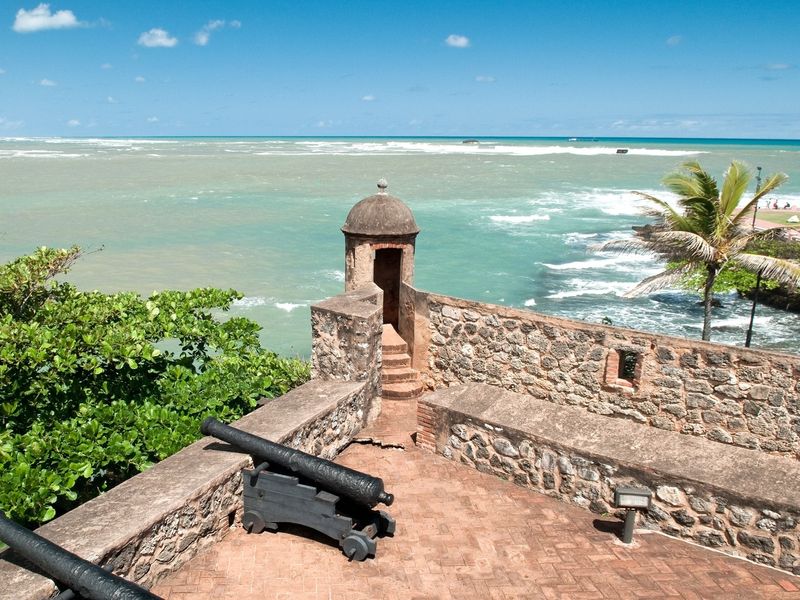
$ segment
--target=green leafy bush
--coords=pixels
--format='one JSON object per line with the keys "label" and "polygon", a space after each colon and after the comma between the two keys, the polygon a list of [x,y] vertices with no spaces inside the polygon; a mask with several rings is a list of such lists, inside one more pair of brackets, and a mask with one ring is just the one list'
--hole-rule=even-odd
{"label": "green leafy bush", "polygon": [[107,294],[83,291],[52,278],[68,269],[81,254],[77,246],[68,250],[44,249],[0,267],[0,508],[13,518],[28,525],[38,525],[96,495],[200,438],[199,423],[209,415],[230,422],[254,408],[259,397],[281,395],[309,378],[309,366],[302,361],[282,358],[260,347],[257,324],[243,318],[217,319],[241,295],[232,290],[206,289],[157,292],[145,300],[135,293]]}

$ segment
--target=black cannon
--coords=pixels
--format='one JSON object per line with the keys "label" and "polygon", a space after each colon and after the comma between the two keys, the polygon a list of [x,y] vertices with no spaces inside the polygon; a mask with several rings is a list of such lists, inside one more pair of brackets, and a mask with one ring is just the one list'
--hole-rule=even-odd
{"label": "black cannon", "polygon": [[[13,551],[86,600],[161,600],[160,597],[135,584],[115,575],[92,563],[85,560],[9,519],[0,510],[0,539],[8,545]],[[68,594],[61,594],[62,598],[68,598]]]}
{"label": "black cannon", "polygon": [[[385,490],[381,479],[259,437],[221,423],[209,417],[201,424],[201,431],[238,447],[252,456],[256,467],[242,472],[244,483],[244,504],[243,525],[251,534],[266,530],[276,531],[279,523],[293,523],[312,528],[338,541],[345,555],[352,560],[364,560],[367,556],[376,554],[376,536],[395,533],[395,522],[386,512],[370,510],[379,503],[391,505],[395,497]],[[337,502],[341,512],[347,514],[337,514]]]}

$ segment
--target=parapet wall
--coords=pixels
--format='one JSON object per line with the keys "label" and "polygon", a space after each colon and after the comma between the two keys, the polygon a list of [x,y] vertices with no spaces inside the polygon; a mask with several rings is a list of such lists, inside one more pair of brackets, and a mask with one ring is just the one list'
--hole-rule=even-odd
{"label": "parapet wall", "polygon": [[800,449],[800,356],[727,346],[545,316],[535,312],[473,302],[406,288],[403,294],[414,299],[414,367],[420,370],[429,390],[466,382],[482,382],[559,404],[579,406],[592,413],[631,420],[657,428],[705,438],[716,442],[799,458]]}
{"label": "parapet wall", "polygon": [[[149,588],[163,576],[184,564],[200,550],[221,539],[230,528],[240,523],[242,488],[241,469],[253,467],[249,456],[224,443],[205,437],[149,469],[38,529],[37,533],[96,564],[112,566],[114,573]],[[234,423],[237,428],[327,458],[333,458],[347,445],[363,426],[370,403],[364,383],[312,381],[268,403]],[[0,600],[46,600],[57,592],[52,580],[14,564],[6,551],[0,559]]]}
{"label": "parapet wall", "polygon": [[[377,285],[369,283],[353,291],[338,295],[315,304],[311,308],[312,336],[312,379],[365,382],[367,393],[377,404],[381,391],[381,371],[382,357],[381,350],[383,293]],[[380,405],[375,405],[376,415],[380,410]]]}
{"label": "parapet wall", "polygon": [[475,383],[434,391],[418,401],[417,444],[457,462],[599,514],[615,513],[613,501],[615,487],[625,485],[652,490],[652,507],[642,513],[639,521],[642,526],[800,575],[798,526],[800,511],[800,463],[792,459],[741,448],[724,446],[702,438],[688,438],[677,433],[589,414],[577,407],[565,406]]}

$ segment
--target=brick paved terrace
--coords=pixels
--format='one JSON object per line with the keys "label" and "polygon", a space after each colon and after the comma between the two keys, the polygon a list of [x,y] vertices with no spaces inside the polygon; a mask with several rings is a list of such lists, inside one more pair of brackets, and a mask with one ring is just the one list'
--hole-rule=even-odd
{"label": "brick paved terrace", "polygon": [[600,517],[416,448],[410,436],[415,429],[415,402],[385,402],[381,418],[340,455],[336,462],[382,477],[397,501],[387,510],[397,521],[396,536],[379,540],[377,556],[364,562],[348,562],[339,549],[324,537],[283,527],[277,534],[248,535],[238,526],[152,590],[167,599],[291,599],[522,598],[586,599],[591,598],[743,598],[800,598],[800,578],[654,533],[638,532],[631,547],[624,546],[614,534],[620,523],[611,517]]}

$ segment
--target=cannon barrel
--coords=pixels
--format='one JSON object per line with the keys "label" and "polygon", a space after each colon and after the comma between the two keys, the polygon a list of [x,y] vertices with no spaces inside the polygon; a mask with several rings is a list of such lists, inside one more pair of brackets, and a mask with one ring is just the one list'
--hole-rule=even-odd
{"label": "cannon barrel", "polygon": [[0,539],[19,555],[41,569],[51,577],[76,592],[82,597],[91,600],[161,600],[160,597],[133,583],[106,571],[100,567],[78,556],[7,518],[0,510]]}
{"label": "cannon barrel", "polygon": [[299,474],[326,490],[367,506],[372,507],[379,503],[391,505],[394,499],[393,495],[385,491],[382,479],[367,474],[265,439],[224,424],[209,416],[201,425],[202,434],[210,435],[236,446],[254,456],[267,461]]}

